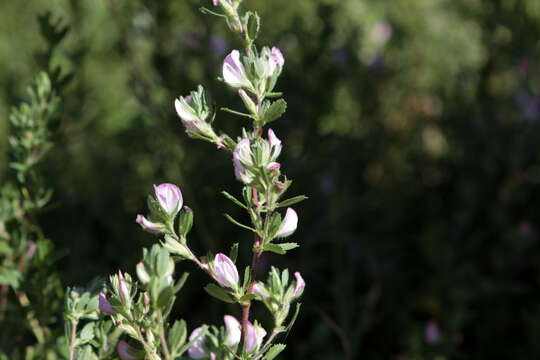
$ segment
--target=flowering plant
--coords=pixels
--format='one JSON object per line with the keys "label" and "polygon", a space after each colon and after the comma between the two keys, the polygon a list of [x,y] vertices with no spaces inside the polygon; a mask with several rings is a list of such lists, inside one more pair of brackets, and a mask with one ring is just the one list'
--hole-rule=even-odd
{"label": "flowering plant", "polygon": [[[259,280],[257,272],[263,252],[282,254],[299,246],[295,243],[282,241],[294,233],[298,224],[298,215],[290,206],[307,198],[302,196],[283,199],[292,181],[283,175],[279,157],[283,144],[272,129],[264,130],[266,125],[282,116],[287,104],[274,89],[285,63],[283,53],[276,47],[258,49],[254,43],[260,27],[260,17],[254,12],[239,13],[241,0],[213,0],[214,10],[203,8],[202,12],[225,18],[230,29],[241,37],[244,50],[232,50],[224,59],[221,73],[224,84],[235,90],[245,106],[246,112],[223,108],[225,112],[252,119],[251,129],[243,129],[237,139],[214,129],[216,113],[209,103],[207,95],[202,85],[188,95],[178,97],[174,102],[175,109],[188,136],[209,142],[230,154],[234,175],[242,184],[241,198],[224,191],[223,195],[247,212],[252,224],[246,225],[226,215],[233,224],[253,233],[252,260],[240,277],[237,242],[226,255],[222,252],[200,257],[189,246],[189,234],[194,221],[194,213],[184,202],[181,190],[176,184],[166,183],[154,187],[154,194],[148,197],[148,214],[136,215],[136,222],[145,230],[157,236],[160,241],[143,252],[143,260],[136,265],[136,277],[121,271],[111,276],[108,284],[101,289],[85,290],[69,289],[66,301],[66,335],[68,339],[70,359],[108,359],[116,353],[122,359],[176,359],[185,355],[193,359],[256,359],[273,360],[286,346],[275,343],[278,335],[290,330],[301,308],[298,302],[306,284],[298,271],[291,280],[288,271],[272,267],[266,282]],[[187,273],[175,279],[175,264],[182,260],[193,261],[212,281],[203,289],[222,302],[239,304],[242,316],[223,315],[223,326],[200,325],[190,332],[184,320],[168,321],[176,297],[187,279]],[[273,324],[266,326],[251,317],[250,311],[253,301],[261,302],[272,316]],[[79,331],[81,321],[87,322]]]}

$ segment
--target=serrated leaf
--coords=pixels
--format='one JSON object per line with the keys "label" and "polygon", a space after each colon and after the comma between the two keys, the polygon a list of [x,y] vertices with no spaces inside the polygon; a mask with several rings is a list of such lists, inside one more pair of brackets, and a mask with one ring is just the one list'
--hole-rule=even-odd
{"label": "serrated leaf", "polygon": [[94,338],[94,332],[95,322],[88,322],[83,328],[80,333],[79,340],[80,338],[80,344],[84,344],[89,342],[90,341]]}
{"label": "serrated leaf", "polygon": [[265,124],[274,121],[278,119],[285,113],[287,106],[287,105],[286,101],[282,99],[278,99],[271,104],[265,112],[263,116],[264,122]]}
{"label": "serrated leaf", "polygon": [[233,298],[222,288],[212,283],[210,283],[204,287],[205,291],[210,295],[222,301],[229,303],[233,303],[235,302]]}
{"label": "serrated leaf", "polygon": [[273,252],[282,255],[286,253],[278,244],[268,243],[263,246],[263,250]]}
{"label": "serrated leaf", "polygon": [[277,206],[278,207],[287,207],[305,200],[309,198],[308,197],[304,195],[301,195],[290,198],[278,203]]}
{"label": "serrated leaf", "polygon": [[286,345],[282,344],[275,344],[267,351],[263,358],[263,360],[272,360],[275,358],[285,349]]}
{"label": "serrated leaf", "polygon": [[239,206],[247,210],[249,208],[239,200],[237,199],[233,196],[227,192],[225,191],[220,192],[227,198],[234,203]]}

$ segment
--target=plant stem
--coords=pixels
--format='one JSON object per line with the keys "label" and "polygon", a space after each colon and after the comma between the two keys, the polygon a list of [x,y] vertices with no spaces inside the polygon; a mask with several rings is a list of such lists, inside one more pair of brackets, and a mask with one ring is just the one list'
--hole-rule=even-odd
{"label": "plant stem", "polygon": [[163,317],[161,311],[158,312],[159,330],[160,340],[165,358],[167,360],[171,359],[171,356],[165,337],[163,319]]}
{"label": "plant stem", "polygon": [[74,360],[75,358],[76,337],[76,333],[78,322],[78,320],[72,320],[71,323],[71,333],[69,345],[69,360]]}

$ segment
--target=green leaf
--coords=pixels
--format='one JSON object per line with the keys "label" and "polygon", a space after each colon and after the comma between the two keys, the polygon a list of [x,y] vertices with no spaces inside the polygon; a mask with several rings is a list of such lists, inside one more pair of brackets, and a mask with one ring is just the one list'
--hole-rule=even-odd
{"label": "green leaf", "polygon": [[80,338],[80,344],[84,344],[90,342],[94,337],[94,328],[96,323],[94,322],[88,322],[83,328],[80,333],[79,340]]}
{"label": "green leaf", "polygon": [[296,248],[299,247],[299,244],[291,242],[292,243],[281,243],[277,244],[284,252],[285,250],[285,252]]}
{"label": "green leaf", "polygon": [[193,211],[189,208],[188,207],[184,207],[181,211],[180,213],[178,227],[179,225],[179,233],[180,237],[185,238],[191,229],[193,224]]}
{"label": "green leaf", "polygon": [[179,355],[177,353],[185,342],[187,334],[186,329],[186,324],[184,320],[177,320],[170,329],[168,335],[168,342],[170,349],[171,353],[175,356]]}
{"label": "green leaf", "polygon": [[185,272],[176,283],[173,288],[173,290],[174,294],[178,293],[182,288],[184,285],[186,281],[189,276],[189,273]]}
{"label": "green leaf", "polygon": [[159,308],[163,310],[167,310],[171,304],[171,303],[174,299],[174,293],[172,287],[166,287],[160,292],[157,304]]}
{"label": "green leaf", "polygon": [[244,117],[247,117],[253,119],[253,116],[249,114],[244,113],[227,108],[220,108],[220,110],[236,115]]}
{"label": "green leaf", "polygon": [[247,210],[249,208],[239,200],[237,199],[233,196],[227,192],[225,191],[220,192],[227,198],[234,203],[239,206]]}
{"label": "green leaf", "polygon": [[240,302],[250,301],[256,298],[257,296],[255,294],[251,294],[250,292],[250,294],[246,294],[239,299],[239,303]]}
{"label": "green leaf", "polygon": [[263,358],[263,360],[272,360],[275,358],[285,349],[286,345],[282,344],[275,344],[268,350]]}
{"label": "green leaf", "polygon": [[287,207],[305,200],[309,198],[308,197],[304,195],[299,195],[288,199],[278,203],[277,206],[278,207]]}
{"label": "green leaf", "polygon": [[278,254],[283,255],[287,252],[283,250],[282,250],[280,246],[277,244],[270,243],[266,243],[265,245],[264,243],[263,249],[264,251],[268,251],[273,252]]}
{"label": "green leaf", "polygon": [[0,285],[4,285],[5,284],[9,285],[16,290],[19,286],[19,282],[21,277],[21,275],[17,270],[5,268],[0,268]]}
{"label": "green leaf", "polygon": [[238,253],[238,249],[239,245],[238,243],[234,243],[231,247],[229,254],[229,258],[235,263],[237,258]]}
{"label": "green leaf", "polygon": [[258,33],[260,29],[260,18],[258,14],[250,11],[248,11],[245,16],[246,18],[246,25],[248,38],[252,41],[256,39],[258,35]]}
{"label": "green leaf", "polygon": [[287,106],[287,104],[285,100],[281,99],[274,101],[266,110],[263,116],[264,122],[264,124],[269,123],[278,119],[285,113]]}
{"label": "green leaf", "polygon": [[211,283],[204,287],[204,288],[207,293],[212,296],[222,301],[229,303],[234,303],[235,301],[224,289],[212,283]]}
{"label": "green leaf", "polygon": [[292,327],[294,324],[298,316],[300,309],[301,305],[302,305],[301,303],[297,303],[295,310],[295,312],[289,323],[286,328],[286,331],[289,331]]}
{"label": "green leaf", "polygon": [[251,231],[257,233],[257,230],[246,225],[242,224],[234,219],[229,215],[228,214],[224,214],[225,217],[234,224],[238,226]]}

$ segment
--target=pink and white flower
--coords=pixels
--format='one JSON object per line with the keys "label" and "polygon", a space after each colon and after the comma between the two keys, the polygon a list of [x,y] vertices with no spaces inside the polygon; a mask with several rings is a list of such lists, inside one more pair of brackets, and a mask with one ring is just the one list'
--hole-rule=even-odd
{"label": "pink and white flower", "polygon": [[251,83],[247,77],[244,66],[240,59],[240,54],[238,50],[233,50],[225,59],[223,63],[222,73],[224,81],[229,85],[236,88],[243,87],[251,87]]}
{"label": "pink and white flower", "polygon": [[234,289],[238,288],[239,278],[237,269],[235,265],[229,257],[222,253],[218,253],[215,257],[213,264],[213,271],[216,281],[223,287]]}
{"label": "pink and white flower", "polygon": [[287,237],[294,233],[297,227],[298,223],[298,217],[296,212],[291,208],[287,208],[286,214],[276,234],[276,237]]}
{"label": "pink and white flower", "polygon": [[164,183],[157,186],[154,185],[155,193],[156,198],[160,205],[163,210],[170,216],[175,216],[181,208],[183,204],[183,199],[182,194],[180,190],[176,185],[168,183]]}
{"label": "pink and white flower", "polygon": [[293,297],[296,298],[302,295],[303,292],[306,284],[304,280],[299,272],[295,272],[294,275],[296,279],[296,282],[294,290],[292,294]]}
{"label": "pink and white flower", "polygon": [[225,333],[225,344],[228,346],[235,346],[239,344],[241,337],[241,325],[238,320],[234,317],[230,315],[224,315],[224,321],[226,330]]}
{"label": "pink and white flower", "polygon": [[138,214],[136,218],[136,222],[145,230],[152,232],[157,232],[164,226],[160,223],[153,222],[149,220],[144,216],[140,214]]}
{"label": "pink and white flower", "polygon": [[205,329],[201,326],[193,330],[190,335],[189,340],[191,341],[195,340],[193,344],[189,347],[188,352],[189,357],[193,359],[201,359],[206,358],[209,356],[207,351],[204,346],[205,344],[206,336],[200,336],[201,332]]}
{"label": "pink and white flower", "polygon": [[261,345],[266,334],[266,331],[261,326],[257,325],[254,326],[251,322],[247,322],[246,336],[244,345],[246,352],[250,353],[256,351]]}

